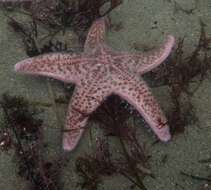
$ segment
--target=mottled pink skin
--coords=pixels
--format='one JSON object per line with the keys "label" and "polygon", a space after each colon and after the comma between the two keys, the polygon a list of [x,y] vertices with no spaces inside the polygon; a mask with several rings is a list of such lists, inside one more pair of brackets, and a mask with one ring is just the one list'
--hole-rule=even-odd
{"label": "mottled pink skin", "polygon": [[116,94],[126,100],[137,109],[158,137],[161,140],[165,142],[171,138],[166,118],[160,108],[147,85],[140,77],[140,75],[153,69],[163,62],[169,54],[174,44],[174,36],[168,36],[166,42],[156,50],[146,53],[135,54],[118,52],[113,50],[104,43],[105,38],[106,22],[104,17],[94,22],[89,31],[85,44],[83,53],[79,55],[64,54],[60,53],[49,54],[27,59],[20,62],[15,65],[15,70],[18,72],[30,74],[47,76],[67,82],[76,83],[76,88],[69,104],[65,126],[66,132],[64,133],[63,148],[70,151],[74,149],[78,143],[85,128],[89,116],[110,94]]}

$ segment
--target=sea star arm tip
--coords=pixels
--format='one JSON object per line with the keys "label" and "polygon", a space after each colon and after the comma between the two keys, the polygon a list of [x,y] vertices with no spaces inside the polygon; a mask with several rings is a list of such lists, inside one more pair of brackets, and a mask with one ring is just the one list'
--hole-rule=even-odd
{"label": "sea star arm tip", "polygon": [[[114,93],[118,94],[121,97],[126,100],[137,109],[154,132],[161,141],[166,142],[170,140],[171,139],[171,135],[169,130],[169,126],[167,124],[167,120],[165,116],[159,106],[146,84],[143,80],[139,80],[129,76],[124,76],[124,78],[120,77],[116,77],[116,83],[119,85],[115,86],[114,84]],[[118,84],[122,84],[122,86],[120,85]]]}
{"label": "sea star arm tip", "polygon": [[[102,82],[100,78],[96,78],[96,82],[94,85],[92,80],[94,77],[89,79],[87,78],[83,83],[85,84],[80,87],[77,86],[75,90],[70,103],[69,106],[66,119],[65,130],[63,140],[63,149],[67,151],[72,151],[77,145],[85,129],[86,124],[90,114],[104,101],[106,97],[110,95],[110,90],[108,85],[104,86],[104,89],[102,86]],[[107,91],[105,88],[108,87]],[[97,76],[96,74],[95,77]]]}
{"label": "sea star arm tip", "polygon": [[99,44],[103,42],[104,42],[105,38],[106,27],[108,20],[108,18],[107,17],[103,17],[98,19],[97,19],[92,25],[88,32],[88,33],[85,44],[84,48],[85,52],[89,52],[90,51],[94,48]]}
{"label": "sea star arm tip", "polygon": [[120,54],[115,58],[120,61],[118,62],[123,62],[128,65],[128,67],[137,73],[142,74],[146,73],[146,72],[150,71],[158,66],[168,57],[171,52],[173,48],[175,43],[175,39],[174,36],[170,35],[168,35],[165,41],[159,48],[155,49],[152,50],[145,53],[134,53],[136,54],[122,53]]}
{"label": "sea star arm tip", "polygon": [[146,53],[146,54],[143,59],[139,61],[143,61],[143,65],[142,63],[138,69],[138,72],[142,74],[147,72],[153,69],[158,66],[168,57],[171,52],[173,47],[174,47],[175,41],[175,40],[174,36],[170,35],[168,35],[165,41],[159,48],[154,50],[151,52]]}

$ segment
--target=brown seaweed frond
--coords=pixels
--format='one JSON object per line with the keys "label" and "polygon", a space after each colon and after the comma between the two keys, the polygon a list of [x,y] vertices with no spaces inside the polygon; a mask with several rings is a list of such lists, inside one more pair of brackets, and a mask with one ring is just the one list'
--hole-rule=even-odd
{"label": "brown seaweed frond", "polygon": [[[91,120],[97,121],[102,128],[104,132],[104,138],[99,138],[97,141],[97,146],[93,153],[79,158],[79,160],[76,165],[77,169],[82,177],[83,181],[82,184],[84,185],[93,187],[92,185],[94,184],[95,189],[100,182],[103,176],[107,176],[122,175],[131,182],[133,187],[137,186],[136,187],[143,190],[147,190],[142,181],[142,179],[147,175],[153,177],[148,165],[148,156],[146,156],[145,151],[141,143],[138,141],[136,128],[128,123],[129,118],[135,115],[136,111],[131,108],[127,103],[121,100],[116,96],[112,96],[102,105],[101,105],[91,117]],[[112,146],[112,149],[109,145],[110,138],[117,138],[121,149],[117,149]],[[78,170],[78,168],[83,168],[86,167],[86,171]],[[110,153],[115,151],[115,155]],[[92,180],[94,178],[97,180]]]}
{"label": "brown seaweed frond", "polygon": [[[9,24],[14,30],[16,32],[21,35],[25,46],[26,52],[29,56],[33,56],[44,53],[48,52],[57,51],[67,51],[67,45],[59,41],[53,44],[53,40],[56,34],[61,33],[65,34],[66,30],[70,29],[77,34],[79,40],[79,44],[84,44],[85,40],[86,33],[91,24],[98,18],[106,15],[123,2],[120,0],[83,0],[77,1],[59,0],[47,0],[45,1],[37,0],[35,1],[31,1],[30,6],[24,8],[25,12],[21,13],[31,17],[31,22],[20,23],[14,18],[9,17]],[[49,32],[46,37],[50,37],[50,40],[48,41],[39,48],[40,44],[37,42],[40,37],[40,32],[38,32],[38,28],[43,27]],[[102,7],[106,7],[105,4],[109,4],[108,8],[103,11]]]}
{"label": "brown seaweed frond", "polygon": [[211,38],[207,37],[205,29],[206,25],[200,20],[201,33],[196,47],[189,56],[184,57],[184,51],[183,46],[185,38],[179,39],[177,47],[173,56],[168,59],[167,63],[162,65],[155,71],[151,72],[151,75],[154,79],[157,86],[166,85],[170,88],[170,94],[172,101],[173,105],[173,109],[169,115],[169,122],[172,127],[172,132],[184,132],[184,126],[197,121],[197,119],[194,113],[194,108],[191,102],[191,97],[196,91],[200,86],[203,81],[208,75],[210,71],[211,67],[210,63],[211,61],[211,56],[208,55],[211,45]]}
{"label": "brown seaweed frond", "polygon": [[41,153],[43,147],[42,136],[42,120],[38,119],[38,115],[40,111],[36,109],[31,107],[25,99],[21,97],[11,96],[5,93],[0,100],[0,108],[2,109],[3,113],[4,124],[0,132],[0,142],[1,152],[6,151],[13,150],[18,169],[17,174],[28,182],[27,185],[28,189],[32,190],[36,189],[45,190],[55,190],[60,189],[60,185],[58,180],[61,166],[58,161],[49,161],[44,159]]}
{"label": "brown seaweed frond", "polygon": [[[199,81],[197,87],[201,84],[200,82],[204,80],[210,70],[210,56],[208,56],[208,51],[210,50],[211,44],[211,38],[208,38],[205,31],[205,27],[206,25],[201,21],[200,20],[201,32],[201,33],[196,47],[189,56],[185,57],[184,58],[183,51],[184,53],[183,46],[185,38],[179,39],[178,42],[177,47],[173,56],[171,56],[166,64],[161,66],[155,73],[153,76],[154,76],[156,81],[158,85],[169,85],[170,87],[174,85],[176,85],[180,88],[177,88],[176,95],[180,94],[183,92],[187,93],[189,95],[193,95],[193,94],[197,88],[195,89],[189,89],[190,85]],[[194,79],[197,77],[200,79],[196,81]]]}
{"label": "brown seaweed frond", "polygon": [[85,188],[89,190],[96,190],[98,186],[102,181],[102,176],[109,176],[117,172],[113,164],[111,159],[111,155],[109,150],[109,146],[108,142],[103,139],[98,139],[97,142],[96,150],[94,151],[92,155],[88,155],[78,157],[75,164],[76,166],[76,171],[83,180],[80,182],[78,182],[77,186],[79,186],[83,189]]}
{"label": "brown seaweed frond", "polygon": [[12,11],[16,9],[17,7],[20,8],[28,9],[31,5],[32,0],[21,0],[23,1],[17,0],[0,0],[0,8],[3,8],[9,11]]}
{"label": "brown seaweed frond", "polygon": [[[106,15],[123,2],[120,0],[81,0],[77,1],[59,0],[61,1],[53,0],[48,0],[46,1],[34,1],[31,6],[30,10],[36,18],[38,18],[41,22],[45,22],[51,26],[71,26],[78,25],[78,27],[90,27],[85,25],[89,25],[96,19],[100,17],[102,17]],[[108,4],[108,8],[104,10],[101,10],[104,5]],[[49,19],[49,16],[51,16],[51,19]]]}
{"label": "brown seaweed frond", "polygon": [[49,40],[41,46],[40,45],[38,42],[39,36],[38,25],[37,23],[33,21],[26,24],[21,23],[10,17],[8,23],[10,27],[12,27],[15,32],[20,35],[23,41],[25,48],[26,54],[30,57],[45,53],[54,52],[58,52],[67,51],[67,44],[64,43],[58,40],[54,42],[53,41],[52,39]]}

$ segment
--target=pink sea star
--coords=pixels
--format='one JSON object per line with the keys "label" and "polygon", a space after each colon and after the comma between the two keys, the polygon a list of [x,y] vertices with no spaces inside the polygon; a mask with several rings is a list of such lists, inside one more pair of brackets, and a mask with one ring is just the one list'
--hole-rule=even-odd
{"label": "pink sea star", "polygon": [[161,141],[168,141],[171,137],[166,119],[158,104],[144,81],[139,76],[149,71],[161,64],[169,54],[174,44],[174,36],[168,36],[166,42],[154,51],[146,53],[132,53],[118,52],[113,50],[105,44],[105,34],[107,22],[106,18],[100,18],[93,23],[88,33],[84,48],[84,52],[80,54],[58,53],[54,53],[26,59],[20,62],[15,65],[15,71],[28,74],[42,75],[54,78],[66,82],[76,83],[75,90],[70,102],[67,114],[64,137],[63,140],[63,149],[72,151],[76,146],[85,128],[89,116],[110,94],[116,94],[126,100],[137,109]]}

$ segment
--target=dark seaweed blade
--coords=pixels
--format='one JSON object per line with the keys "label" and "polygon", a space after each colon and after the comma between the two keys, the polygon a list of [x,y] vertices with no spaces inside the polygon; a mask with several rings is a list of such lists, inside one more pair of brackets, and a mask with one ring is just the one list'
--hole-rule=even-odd
{"label": "dark seaweed blade", "polygon": [[31,107],[25,99],[21,97],[11,96],[5,93],[0,100],[0,107],[3,111],[4,124],[1,129],[0,134],[0,143],[1,151],[7,151],[11,149],[15,152],[14,156],[17,164],[17,174],[25,180],[27,181],[27,186],[29,190],[59,190],[60,188],[59,176],[61,167],[61,164],[57,161],[49,161],[44,159],[41,153],[43,147],[42,136],[42,120],[38,119],[37,116],[40,111],[36,109]]}
{"label": "dark seaweed blade", "polygon": [[[132,117],[136,116],[136,111],[131,108],[127,103],[116,96],[111,96],[91,115],[90,120],[97,122],[104,132],[104,138],[98,138],[96,142],[97,144],[96,149],[91,153],[77,159],[76,166],[76,170],[83,180],[78,183],[82,188],[87,186],[87,189],[96,189],[101,181],[103,176],[107,176],[122,175],[132,183],[132,186],[135,186],[140,189],[147,190],[142,181],[142,180],[146,175],[153,176],[148,167],[148,156],[146,156],[145,151],[143,147],[140,143],[137,138],[137,134],[136,127],[128,124],[128,119]],[[109,147],[109,141],[110,137],[119,139],[120,151]],[[110,152],[114,153],[115,151],[115,156]]]}
{"label": "dark seaweed blade", "polygon": [[[206,25],[200,20],[201,33],[196,47],[189,56],[184,57],[184,50],[183,46],[184,42],[184,38],[178,40],[177,47],[174,54],[168,59],[166,64],[162,64],[158,69],[148,74],[152,77],[156,86],[160,86],[165,85],[169,86],[171,99],[173,104],[171,112],[169,112],[168,117],[170,127],[173,134],[183,132],[186,125],[198,122],[194,110],[194,108],[191,102],[191,97],[199,87],[210,71],[211,67],[211,56],[208,55],[211,45],[211,38],[207,37],[205,29]],[[195,88],[192,87],[194,83]]]}
{"label": "dark seaweed blade", "polygon": [[[52,42],[56,34],[60,32],[66,33],[64,32],[69,28],[75,32],[78,36],[79,44],[84,44],[86,36],[86,32],[93,22],[95,20],[98,18],[106,15],[123,2],[119,0],[91,0],[69,1],[62,0],[58,1],[46,0],[48,1],[34,1],[30,6],[24,9],[29,12],[26,14],[31,17],[31,21],[27,23],[21,23],[12,18],[9,17],[9,24],[14,30],[17,33],[22,37],[27,55],[30,57],[49,52],[60,51],[67,51],[66,45],[59,40],[56,44]],[[49,36],[51,36],[51,40],[48,41],[39,48],[37,42],[40,37],[38,29],[41,26],[45,27],[49,32]],[[106,9],[102,15],[101,10],[106,3],[111,3],[107,10]]]}

